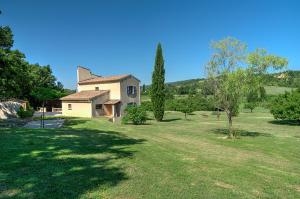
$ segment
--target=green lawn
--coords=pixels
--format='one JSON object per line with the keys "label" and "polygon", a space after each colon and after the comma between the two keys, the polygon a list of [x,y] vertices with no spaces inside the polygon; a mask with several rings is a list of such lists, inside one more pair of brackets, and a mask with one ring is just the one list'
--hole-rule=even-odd
{"label": "green lawn", "polygon": [[287,91],[289,92],[292,91],[293,89],[294,88],[286,87],[270,86],[269,86],[265,86],[266,93],[269,95],[275,95],[284,94],[286,90]]}
{"label": "green lawn", "polygon": [[120,198],[300,198],[300,126],[292,123],[287,124],[274,121],[270,113],[243,113],[234,120],[235,127],[240,133],[240,138],[233,140],[224,139],[226,123],[224,115],[219,121],[209,112],[199,112],[193,115],[189,116],[189,120],[184,120],[184,115],[180,113],[173,113],[167,112],[165,121],[160,123],[150,120],[148,125],[138,126],[113,124],[103,119],[68,119],[64,128],[55,130],[5,129],[0,129],[0,198]]}

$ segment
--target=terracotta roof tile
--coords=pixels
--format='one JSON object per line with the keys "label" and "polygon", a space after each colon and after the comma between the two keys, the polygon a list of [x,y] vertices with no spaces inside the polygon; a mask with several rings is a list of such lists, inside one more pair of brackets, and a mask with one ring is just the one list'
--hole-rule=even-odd
{"label": "terracotta roof tile", "polygon": [[63,97],[59,99],[63,101],[70,100],[78,101],[81,100],[90,100],[101,95],[108,93],[110,91],[104,90],[97,91],[93,90],[89,90],[85,91],[81,91],[64,97]]}
{"label": "terracotta roof tile", "polygon": [[78,82],[78,84],[85,84],[100,83],[109,82],[120,81],[126,78],[132,76],[128,74],[124,74],[126,75],[117,75],[113,76],[101,77],[97,77],[85,80]]}
{"label": "terracotta roof tile", "polygon": [[109,100],[104,103],[105,105],[116,104],[120,102],[120,100]]}

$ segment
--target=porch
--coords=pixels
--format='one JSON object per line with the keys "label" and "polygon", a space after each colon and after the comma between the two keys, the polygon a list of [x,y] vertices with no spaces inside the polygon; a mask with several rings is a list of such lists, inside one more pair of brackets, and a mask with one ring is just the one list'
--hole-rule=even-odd
{"label": "porch", "polygon": [[120,117],[120,100],[109,100],[101,104],[95,104],[95,112],[94,117],[103,116],[111,118]]}

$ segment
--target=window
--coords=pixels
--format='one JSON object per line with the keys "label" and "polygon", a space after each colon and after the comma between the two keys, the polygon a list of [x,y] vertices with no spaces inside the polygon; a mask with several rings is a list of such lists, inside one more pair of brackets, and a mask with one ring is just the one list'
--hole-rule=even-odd
{"label": "window", "polygon": [[68,110],[72,110],[72,104],[68,104]]}
{"label": "window", "polygon": [[133,97],[135,97],[137,92],[136,86],[127,86],[127,95]]}
{"label": "window", "polygon": [[98,91],[99,91],[99,87],[95,87],[95,90]]}
{"label": "window", "polygon": [[96,110],[102,109],[102,104],[96,104],[96,108],[95,106]]}

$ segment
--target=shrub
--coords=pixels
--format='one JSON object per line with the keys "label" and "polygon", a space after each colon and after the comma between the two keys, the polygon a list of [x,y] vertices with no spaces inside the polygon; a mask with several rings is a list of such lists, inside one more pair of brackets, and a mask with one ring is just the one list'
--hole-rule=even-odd
{"label": "shrub", "polygon": [[25,118],[32,117],[34,113],[34,110],[30,107],[29,106],[27,110],[23,110],[25,109],[21,106],[18,111],[17,114],[20,118]]}
{"label": "shrub", "polygon": [[202,96],[203,95],[197,94],[199,95],[190,96],[186,99],[176,99],[166,100],[165,109],[169,111],[181,111],[179,107],[182,107],[182,100],[188,100],[185,102],[188,102],[191,107],[192,110],[195,111],[212,111],[215,109],[214,106],[213,102],[211,98]]}
{"label": "shrub", "polygon": [[128,107],[125,109],[125,115],[122,119],[122,123],[127,124],[130,122],[131,122],[135,125],[145,124],[144,123],[146,122],[147,116],[146,110],[143,107],[139,106],[134,105],[130,106],[126,106]]}
{"label": "shrub", "polygon": [[145,101],[141,103],[141,107],[146,111],[153,111],[152,102],[150,101]]}
{"label": "shrub", "polygon": [[245,104],[244,108],[246,109],[250,109],[250,110],[252,114],[253,110],[257,107],[257,103],[255,102],[249,102]]}
{"label": "shrub", "polygon": [[178,106],[177,110],[185,114],[185,119],[187,119],[187,114],[191,114],[194,110],[193,108],[195,107],[192,106],[192,102],[188,99],[183,99],[178,101]]}
{"label": "shrub", "polygon": [[300,92],[298,89],[297,91],[287,92],[284,94],[278,96],[274,99],[272,104],[271,105],[271,112],[274,116],[275,119],[290,120],[295,120],[299,122],[300,122]]}

